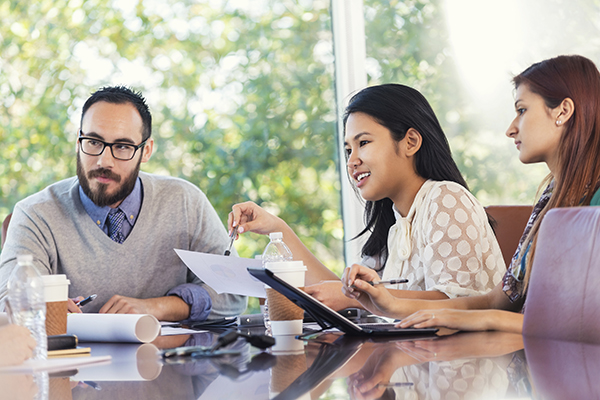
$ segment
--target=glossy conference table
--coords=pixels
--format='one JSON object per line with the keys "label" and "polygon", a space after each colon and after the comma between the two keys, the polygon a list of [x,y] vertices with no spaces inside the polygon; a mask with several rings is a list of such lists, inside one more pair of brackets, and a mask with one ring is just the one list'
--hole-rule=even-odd
{"label": "glossy conference table", "polygon": [[[217,358],[188,360],[182,363],[165,363],[156,356],[158,349],[187,345],[210,345],[217,336],[206,332],[197,334],[159,337],[154,343],[141,345],[91,343],[92,355],[112,354],[111,364],[88,367],[50,377],[50,399],[244,399],[473,399],[600,399],[600,346],[596,345],[524,338],[520,335],[496,332],[457,333],[441,332],[443,336],[420,338],[396,338],[376,341],[346,337],[337,333],[324,334],[310,341],[280,340],[273,351],[262,352],[241,339],[229,347],[241,351],[238,355]],[[31,376],[0,376],[0,399],[32,399],[36,390]]]}

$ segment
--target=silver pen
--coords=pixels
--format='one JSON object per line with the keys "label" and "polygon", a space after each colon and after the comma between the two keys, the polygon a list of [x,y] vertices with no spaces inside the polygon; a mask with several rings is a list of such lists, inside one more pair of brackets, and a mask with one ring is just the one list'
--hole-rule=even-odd
{"label": "silver pen", "polygon": [[229,256],[231,254],[231,250],[233,246],[234,241],[237,235],[238,227],[239,226],[235,226],[232,230],[230,237],[230,241],[227,249],[226,250],[224,254],[225,256]]}
{"label": "silver pen", "polygon": [[375,386],[379,387],[383,387],[387,388],[394,387],[401,387],[412,386],[414,385],[413,382],[389,382],[387,383],[380,383]]}
{"label": "silver pen", "polygon": [[408,279],[399,279],[401,278],[397,279],[388,280],[380,281],[375,281],[377,282],[370,281],[366,281],[372,286],[374,286],[382,284],[390,284],[390,285],[403,283],[407,283],[408,281]]}
{"label": "silver pen", "polygon": [[77,306],[80,307],[85,305],[94,300],[97,296],[96,294],[93,294],[88,297],[76,303]]}
{"label": "silver pen", "polygon": [[[372,286],[374,286],[382,284],[389,284],[393,285],[394,284],[407,283],[409,279],[399,278],[397,279],[379,281],[373,282],[375,281],[365,281]],[[352,285],[350,287],[354,289],[358,289],[356,286]]]}

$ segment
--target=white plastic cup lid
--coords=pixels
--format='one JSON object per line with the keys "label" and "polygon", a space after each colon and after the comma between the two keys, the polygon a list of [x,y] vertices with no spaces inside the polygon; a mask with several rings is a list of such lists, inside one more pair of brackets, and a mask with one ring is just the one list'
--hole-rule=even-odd
{"label": "white plastic cup lid", "polygon": [[56,285],[70,285],[70,280],[66,278],[66,275],[62,274],[57,274],[53,275],[42,275],[42,278],[45,286]]}
{"label": "white plastic cup lid", "polygon": [[69,281],[63,273],[58,275],[42,275],[42,279],[44,284],[44,297],[46,302],[67,301],[68,299],[68,288],[70,284],[70,279]]}
{"label": "white plastic cup lid", "polygon": [[294,260],[296,261],[280,261],[270,262],[264,263],[264,267],[275,273],[284,272],[292,272],[307,271],[307,267],[300,261]]}

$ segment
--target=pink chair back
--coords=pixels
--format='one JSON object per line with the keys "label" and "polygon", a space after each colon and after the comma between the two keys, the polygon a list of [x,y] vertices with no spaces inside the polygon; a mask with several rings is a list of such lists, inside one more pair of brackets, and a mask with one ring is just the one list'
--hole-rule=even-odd
{"label": "pink chair back", "polygon": [[540,228],[526,301],[523,332],[527,336],[591,343],[600,343],[600,207],[575,207],[550,210],[545,217]]}

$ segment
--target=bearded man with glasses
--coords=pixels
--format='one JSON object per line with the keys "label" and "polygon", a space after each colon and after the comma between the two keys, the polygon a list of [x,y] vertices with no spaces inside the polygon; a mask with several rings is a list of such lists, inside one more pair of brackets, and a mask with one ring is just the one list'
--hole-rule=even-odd
{"label": "bearded man with glasses", "polygon": [[[71,283],[69,293],[71,297],[97,294],[97,299],[85,306],[85,312],[151,314],[164,321],[201,320],[242,314],[246,307],[246,297],[229,294],[218,294],[194,275],[177,256],[173,249],[180,249],[222,254],[229,242],[226,230],[205,195],[195,186],[183,180],[140,172],[140,165],[151,158],[154,142],[151,136],[151,114],[143,97],[129,88],[119,86],[101,88],[84,103],[77,141],[77,176],[58,182],[16,204],[0,260],[0,303],[6,299],[6,284],[20,254],[32,254],[38,270],[45,274],[66,274]],[[69,299],[69,311],[81,312],[74,302]]]}

